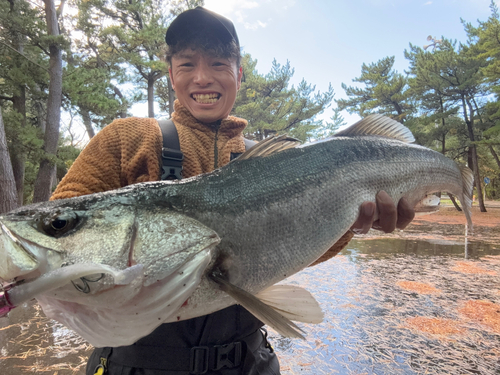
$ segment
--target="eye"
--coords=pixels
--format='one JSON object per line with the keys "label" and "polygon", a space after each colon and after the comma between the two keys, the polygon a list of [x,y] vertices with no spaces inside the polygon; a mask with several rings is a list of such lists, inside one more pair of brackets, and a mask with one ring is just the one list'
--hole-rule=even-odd
{"label": "eye", "polygon": [[42,230],[49,235],[58,238],[75,228],[78,222],[78,216],[74,213],[68,213],[55,216],[43,220],[42,226]]}
{"label": "eye", "polygon": [[50,223],[52,229],[56,231],[59,231],[64,229],[68,224],[68,220],[61,219],[57,218]]}

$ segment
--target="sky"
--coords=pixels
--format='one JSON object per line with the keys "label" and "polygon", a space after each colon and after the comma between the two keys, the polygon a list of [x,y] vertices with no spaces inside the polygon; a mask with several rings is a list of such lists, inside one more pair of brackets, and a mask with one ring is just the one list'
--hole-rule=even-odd
{"label": "sky", "polygon": [[[395,56],[395,69],[402,74],[409,64],[404,57],[404,50],[409,48],[409,44],[421,46],[428,44],[427,36],[443,37],[465,43],[467,38],[460,18],[477,26],[477,20],[486,21],[490,14],[490,0],[319,0],[205,0],[205,7],[231,19],[235,25],[243,51],[258,60],[257,69],[261,75],[270,72],[273,59],[282,65],[289,61],[295,72],[292,83],[297,84],[303,79],[323,92],[327,90],[330,82],[335,91],[335,99],[346,98],[342,83],[352,86],[352,80],[360,75],[362,63],[372,64],[387,56]],[[358,119],[344,111],[342,115],[349,124]],[[328,119],[333,113],[330,108],[320,118]]]}

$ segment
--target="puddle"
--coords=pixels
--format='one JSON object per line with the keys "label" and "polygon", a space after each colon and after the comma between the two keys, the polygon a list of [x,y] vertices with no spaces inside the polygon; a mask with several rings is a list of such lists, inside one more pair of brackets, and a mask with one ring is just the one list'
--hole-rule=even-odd
{"label": "puddle", "polygon": [[[496,243],[497,228],[490,241],[471,240],[468,245],[470,260],[464,260],[463,227],[443,232],[439,227],[420,224],[405,232],[406,240],[400,232],[382,239],[373,235],[353,240],[339,256],[290,278],[285,282],[303,286],[314,294],[325,312],[325,321],[319,325],[301,324],[307,334],[307,341],[285,339],[270,331],[270,339],[279,356],[283,375],[303,374],[500,374],[500,332],[496,331],[496,325],[486,324],[484,319],[469,312],[471,303],[480,303],[489,309],[489,320],[500,302],[500,247]],[[54,375],[73,374],[84,374],[86,360],[92,348],[72,332],[45,318],[37,304],[30,303],[14,310],[8,318],[0,319],[0,373],[12,375],[33,373]]]}
{"label": "puddle", "polygon": [[8,318],[0,318],[0,374],[17,375],[35,373],[55,375],[70,374],[85,374],[86,359],[92,351],[92,347],[77,335],[70,330],[60,324],[45,317],[40,306],[33,300],[11,311]]}
{"label": "puddle", "polygon": [[[466,310],[472,301],[480,301],[500,311],[500,250],[487,244],[477,242],[469,249],[472,260],[464,260],[464,245],[451,241],[423,241],[396,239],[354,239],[339,256],[312,269],[308,269],[288,279],[287,283],[295,283],[305,287],[315,295],[325,312],[325,321],[318,325],[303,324],[307,333],[307,341],[284,339],[277,335],[270,335],[279,356],[284,374],[500,374],[500,325],[487,325],[485,319],[473,317]],[[495,318],[500,322],[500,313]],[[472,274],[466,270],[476,270]]]}

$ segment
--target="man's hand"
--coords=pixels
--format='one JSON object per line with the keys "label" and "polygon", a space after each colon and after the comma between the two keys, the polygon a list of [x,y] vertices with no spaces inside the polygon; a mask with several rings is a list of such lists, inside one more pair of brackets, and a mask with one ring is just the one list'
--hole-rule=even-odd
{"label": "man's hand", "polygon": [[[367,201],[361,204],[359,217],[350,229],[357,234],[365,234],[372,228],[388,233],[393,232],[395,228],[404,229],[413,219],[415,215],[414,208],[410,206],[405,198],[402,198],[398,203],[397,209],[391,197],[384,191],[380,191],[376,196],[376,203]],[[374,220],[376,209],[378,212],[378,218],[375,222]]]}

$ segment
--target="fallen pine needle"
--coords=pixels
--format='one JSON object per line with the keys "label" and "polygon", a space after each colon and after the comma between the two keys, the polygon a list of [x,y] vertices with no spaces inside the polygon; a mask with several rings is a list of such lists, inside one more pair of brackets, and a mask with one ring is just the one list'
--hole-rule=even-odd
{"label": "fallen pine needle", "polygon": [[416,292],[420,294],[431,294],[438,293],[442,292],[438,289],[429,284],[411,281],[399,281],[395,284],[402,288],[408,290]]}
{"label": "fallen pine needle", "polygon": [[406,323],[409,327],[425,333],[444,335],[455,334],[464,332],[464,329],[459,327],[458,322],[448,319],[437,318],[419,317],[414,317],[406,319]]}
{"label": "fallen pine needle", "polygon": [[489,301],[479,300],[471,300],[466,302],[464,307],[460,309],[459,308],[459,312],[471,319],[478,322],[483,325],[486,326],[496,333],[500,334],[500,305],[493,303]]}
{"label": "fallen pine needle", "polygon": [[488,270],[475,264],[471,262],[467,262],[461,261],[463,262],[456,262],[456,266],[452,268],[452,270],[464,273],[473,274],[482,274],[495,275],[497,274],[493,271]]}

